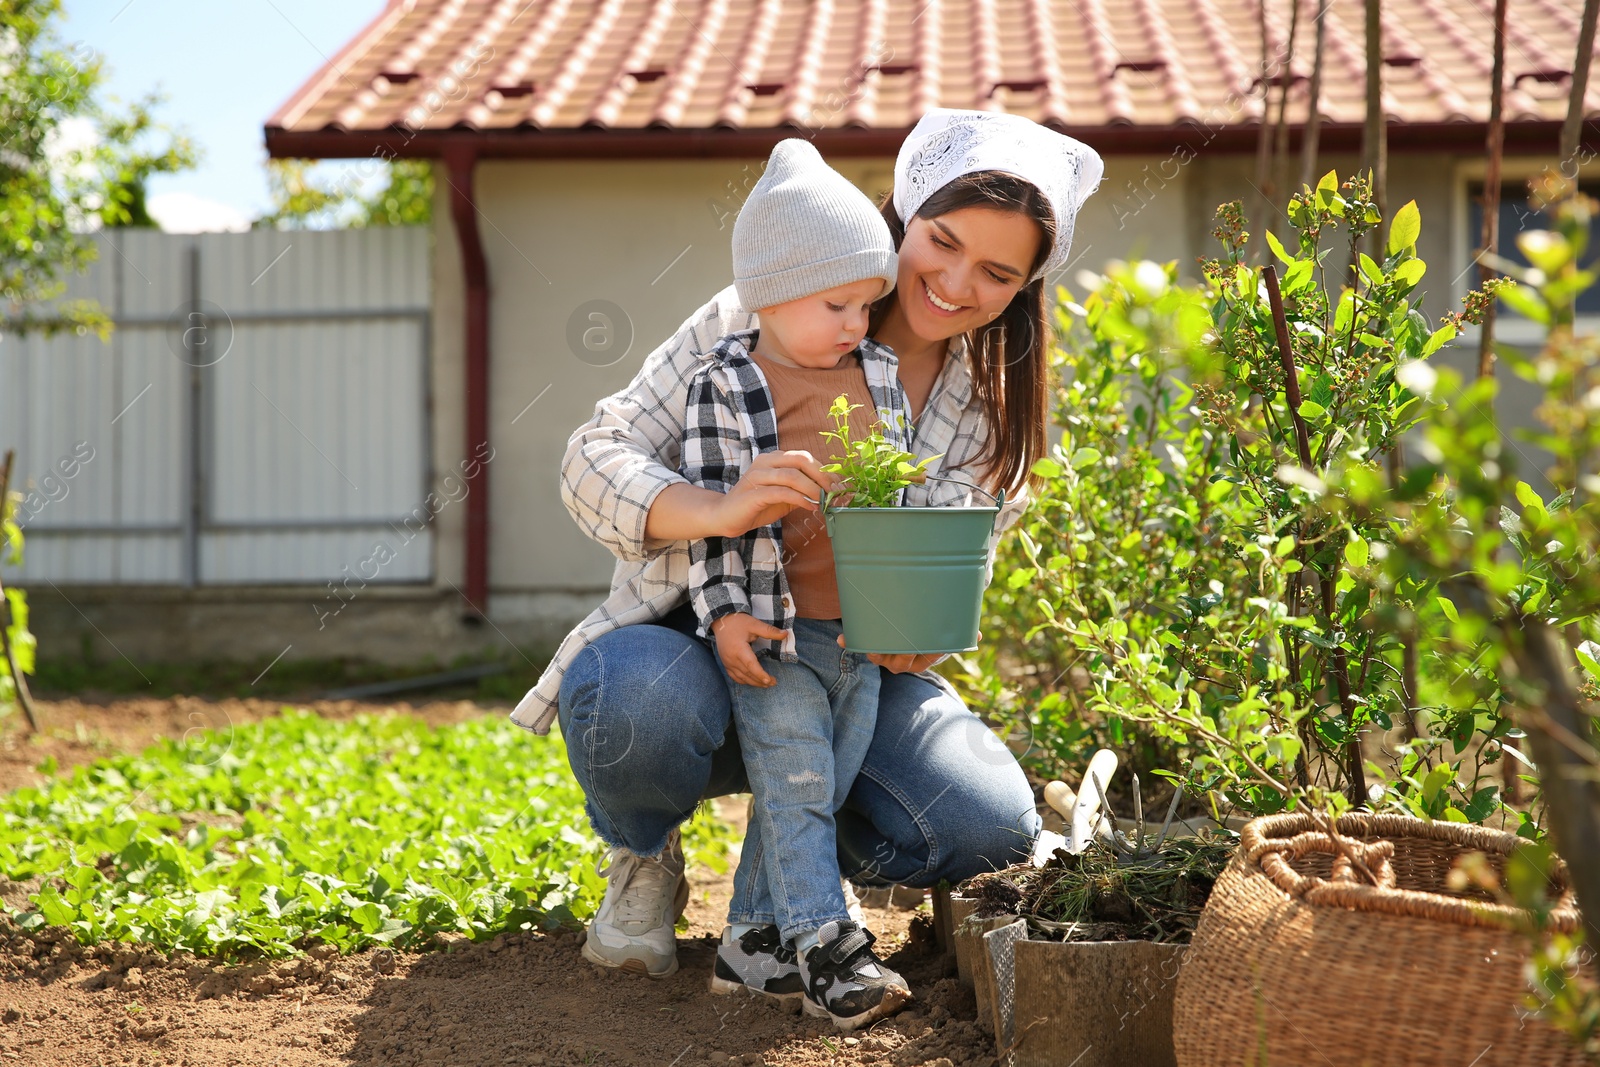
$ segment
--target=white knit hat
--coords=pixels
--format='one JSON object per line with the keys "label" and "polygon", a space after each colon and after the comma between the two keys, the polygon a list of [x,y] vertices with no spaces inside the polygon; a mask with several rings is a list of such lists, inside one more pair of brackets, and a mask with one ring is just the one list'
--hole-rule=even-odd
{"label": "white knit hat", "polygon": [[884,282],[878,299],[894,288],[898,260],[888,226],[869,198],[824,162],[814,146],[804,139],[786,139],[774,147],[764,172],[740,210],[733,229],[732,241],[735,288],[743,306],[751,312],[857,281],[876,278]]}

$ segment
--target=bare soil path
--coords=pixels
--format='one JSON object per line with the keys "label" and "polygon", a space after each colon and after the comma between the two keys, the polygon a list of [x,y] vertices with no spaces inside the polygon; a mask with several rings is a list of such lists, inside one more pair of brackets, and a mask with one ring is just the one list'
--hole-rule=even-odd
{"label": "bare soil path", "polygon": [[[224,967],[181,955],[172,959],[136,946],[43,942],[0,922],[0,1066],[103,1067],[126,1064],[194,1067],[301,1067],[305,1065],[607,1065],[613,1067],[693,1065],[994,1067],[994,1044],[976,1028],[971,994],[945,975],[926,920],[899,909],[869,909],[866,915],[891,963],[909,979],[918,998],[900,1015],[853,1036],[753,999],[712,997],[706,985],[732,884],[731,871],[690,870],[692,894],[679,939],[680,971],[660,981],[603,973],[580,957],[581,934],[513,933],[479,945],[463,941],[423,954],[376,952]],[[203,726],[248,722],[278,712],[280,701],[173,699],[44,702],[48,737],[26,741],[8,733],[0,742],[0,791],[38,782],[36,767],[47,755],[65,768]],[[331,702],[302,703],[327,716],[402,710],[439,724],[506,710],[455,701],[410,706]],[[725,816],[742,821],[742,803],[723,806]]]}

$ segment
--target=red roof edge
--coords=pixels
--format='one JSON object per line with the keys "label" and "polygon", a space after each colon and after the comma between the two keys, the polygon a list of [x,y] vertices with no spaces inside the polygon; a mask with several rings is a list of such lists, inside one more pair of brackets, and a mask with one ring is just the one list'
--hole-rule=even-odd
{"label": "red roof edge", "polygon": [[[807,132],[792,127],[724,129],[534,130],[528,128],[416,130],[397,127],[379,131],[288,131],[274,121],[264,129],[269,157],[358,158],[375,155],[406,158],[441,158],[453,146],[470,145],[479,159],[664,159],[761,157],[785,137],[807,136],[823,154],[845,157],[894,156],[909,129],[831,128]],[[1168,127],[1125,126],[1055,127],[1108,155],[1154,155],[1255,152],[1258,138],[1257,125],[1210,128],[1187,123]],[[1397,155],[1448,150],[1466,154],[1485,150],[1486,124],[1469,122],[1390,123],[1390,151]],[[1505,129],[1505,147],[1527,153],[1555,153],[1559,146],[1560,121],[1507,122]],[[1324,124],[1320,130],[1322,153],[1359,152],[1361,124]],[[1297,150],[1300,130],[1292,129],[1291,151]],[[1591,143],[1600,146],[1585,124]]]}
{"label": "red roof edge", "polygon": [[318,94],[336,80],[344,78],[344,61],[367,48],[373,40],[387,33],[392,23],[414,6],[415,0],[387,0],[385,7],[358,33],[353,37],[329,60],[315,71],[273,114],[265,124],[268,131],[285,126],[292,121],[291,116],[308,99]]}

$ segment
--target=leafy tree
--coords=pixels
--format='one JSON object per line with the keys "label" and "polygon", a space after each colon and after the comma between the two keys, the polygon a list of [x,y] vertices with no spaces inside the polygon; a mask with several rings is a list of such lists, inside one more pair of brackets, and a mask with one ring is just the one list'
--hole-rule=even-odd
{"label": "leafy tree", "polygon": [[[179,171],[195,164],[195,150],[186,137],[167,135],[151,116],[158,97],[146,97],[122,115],[104,104],[96,94],[103,78],[100,60],[88,49],[67,47],[55,32],[61,0],[0,0],[0,167],[0,334],[51,333],[66,331],[109,333],[110,320],[95,301],[58,301],[67,277],[92,263],[97,250],[88,233],[96,226],[152,225],[145,204],[145,182],[151,174]],[[7,588],[0,599],[0,621],[19,672],[31,674],[35,654],[24,592]],[[8,492],[0,488],[0,556],[8,565],[19,565],[23,539]],[[0,708],[13,702],[24,679],[13,679],[5,657],[0,657]],[[76,127],[86,123],[91,135],[81,147],[71,144]]]}
{"label": "leafy tree", "polygon": [[430,223],[434,188],[432,164],[426,160],[405,159],[392,161],[389,165],[390,181],[386,188],[364,203],[364,225],[372,226],[391,225],[419,225]]}
{"label": "leafy tree", "polygon": [[[186,139],[174,136],[165,147],[150,145],[161,129],[152,119],[153,97],[136,103],[125,116],[105,106],[96,93],[103,79],[101,61],[88,49],[67,47],[55,31],[61,0],[0,0],[0,53],[7,58],[0,72],[0,329],[10,333],[92,330],[106,334],[110,321],[93,301],[54,302],[69,276],[84,269],[96,256],[89,232],[96,222],[103,225],[149,225],[144,205],[144,181],[150,174],[177,171],[194,164],[195,151]],[[92,144],[67,147],[74,125],[83,122],[93,131]]]}
{"label": "leafy tree", "polygon": [[[106,114],[101,122],[101,141],[95,150],[96,160],[106,180],[105,199],[98,213],[101,223],[108,227],[156,228],[158,224],[148,213],[146,199],[148,179],[155,174],[177,173],[195,167],[199,155],[188,137],[171,134],[153,118],[153,111],[163,98],[152,94],[132,104],[126,115]],[[150,143],[156,135],[166,135],[165,143]]]}
{"label": "leafy tree", "polygon": [[313,174],[313,161],[302,159],[276,159],[268,161],[269,181],[274,208],[254,222],[257,228],[298,229],[351,228],[391,225],[420,225],[430,223],[434,185],[432,166],[428,160],[398,159],[385,163],[387,183],[379,192],[365,198],[360,194],[361,172],[354,167],[329,180]]}
{"label": "leafy tree", "polygon": [[93,91],[100,78],[99,61],[68,51],[54,35],[51,23],[59,11],[59,0],[0,0],[0,48],[8,58],[0,84],[0,291],[9,330],[80,328],[106,329],[106,319],[95,305],[84,303],[57,305],[48,316],[40,313],[39,306],[62,291],[64,276],[82,270],[94,257],[94,247],[75,225],[91,212],[98,190],[88,174],[88,153],[80,149],[56,150],[64,120],[93,110]]}

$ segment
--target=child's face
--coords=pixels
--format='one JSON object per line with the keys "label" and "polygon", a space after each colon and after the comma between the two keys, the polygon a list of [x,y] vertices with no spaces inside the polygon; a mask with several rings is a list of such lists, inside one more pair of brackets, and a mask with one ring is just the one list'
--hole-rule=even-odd
{"label": "child's face", "polygon": [[827,369],[836,366],[841,358],[856,348],[866,335],[870,307],[883,288],[881,279],[870,278],[840,286],[760,310],[760,346],[763,351],[800,367]]}

